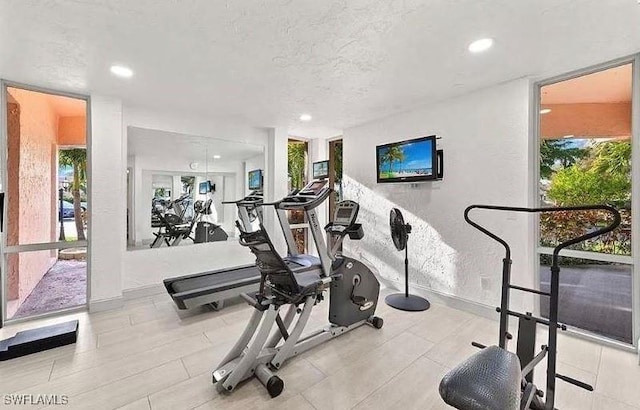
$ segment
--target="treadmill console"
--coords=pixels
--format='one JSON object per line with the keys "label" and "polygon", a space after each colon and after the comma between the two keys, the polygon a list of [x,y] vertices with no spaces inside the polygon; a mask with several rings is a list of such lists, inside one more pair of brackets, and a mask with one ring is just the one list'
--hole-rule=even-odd
{"label": "treadmill console", "polygon": [[263,199],[263,194],[262,190],[254,190],[249,193],[249,195],[242,199],[242,201],[247,202],[258,201],[262,201]]}
{"label": "treadmill console", "polygon": [[336,210],[335,210],[333,223],[336,225],[339,225],[347,227],[355,223],[358,214],[359,206],[356,202],[352,201],[342,201],[336,205]]}
{"label": "treadmill console", "polygon": [[304,208],[309,209],[314,208],[322,203],[328,196],[331,191],[328,187],[328,180],[314,180],[298,191],[293,192],[278,202],[278,207],[285,209],[289,209]]}
{"label": "treadmill console", "polygon": [[314,196],[318,196],[322,191],[328,184],[328,180],[314,180],[301,189],[296,195],[302,195],[307,196],[309,195]]}
{"label": "treadmill console", "polygon": [[356,201],[346,200],[338,203],[334,214],[334,220],[325,227],[325,231],[330,234],[335,236],[342,237],[349,235],[350,239],[357,240],[362,239],[364,236],[362,225],[356,222],[359,209],[359,205]]}

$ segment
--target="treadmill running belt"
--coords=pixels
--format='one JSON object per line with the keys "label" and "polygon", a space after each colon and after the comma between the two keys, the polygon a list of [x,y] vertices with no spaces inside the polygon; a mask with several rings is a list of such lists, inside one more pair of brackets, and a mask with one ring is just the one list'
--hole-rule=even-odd
{"label": "treadmill running belt", "polygon": [[174,292],[179,293],[221,285],[232,282],[255,279],[258,283],[260,279],[260,273],[256,266],[246,267],[247,268],[238,269],[227,272],[221,272],[213,274],[200,276],[176,281],[171,284]]}

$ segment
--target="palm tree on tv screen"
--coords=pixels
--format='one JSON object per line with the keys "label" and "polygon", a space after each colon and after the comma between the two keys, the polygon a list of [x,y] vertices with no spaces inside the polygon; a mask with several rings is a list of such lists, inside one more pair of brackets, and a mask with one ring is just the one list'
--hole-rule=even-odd
{"label": "palm tree on tv screen", "polygon": [[389,153],[388,153],[390,161],[390,171],[391,173],[393,167],[393,163],[396,162],[400,163],[404,161],[405,157],[403,149],[399,146],[394,146],[389,149]]}

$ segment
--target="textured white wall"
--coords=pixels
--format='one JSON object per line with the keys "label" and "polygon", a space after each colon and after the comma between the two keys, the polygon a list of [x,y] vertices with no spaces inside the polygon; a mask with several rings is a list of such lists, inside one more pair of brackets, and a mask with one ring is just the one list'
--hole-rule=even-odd
{"label": "textured white wall", "polygon": [[[447,101],[419,108],[409,112],[345,130],[344,147],[345,197],[360,201],[361,209],[359,219],[364,224],[365,238],[358,242],[346,241],[346,251],[362,259],[385,280],[404,282],[403,253],[395,250],[389,234],[389,212],[392,207],[399,207],[414,230],[409,241],[411,282],[424,289],[488,305],[498,304],[503,250],[464,222],[463,211],[469,204],[478,203],[526,206],[528,199],[528,133],[529,81],[519,80]],[[376,184],[375,145],[433,134],[442,136],[437,145],[445,151],[445,181],[429,182],[413,187],[408,184]],[[531,249],[527,230],[528,218],[519,215],[487,214],[479,218],[512,243],[514,277],[519,284],[533,284],[533,273],[529,268]],[[516,294],[513,302],[520,304],[523,299]]]}

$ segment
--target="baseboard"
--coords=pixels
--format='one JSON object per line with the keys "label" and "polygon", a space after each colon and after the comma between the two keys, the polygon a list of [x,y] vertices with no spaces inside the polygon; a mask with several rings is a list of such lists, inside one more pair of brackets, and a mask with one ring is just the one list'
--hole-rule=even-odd
{"label": "baseboard", "polygon": [[[499,316],[496,312],[495,307],[468,300],[455,296],[435,291],[416,284],[411,284],[410,289],[411,293],[424,297],[434,303],[443,305],[492,320],[499,320]],[[381,282],[388,287],[402,291],[404,290],[404,282],[385,279],[381,279]]]}
{"label": "baseboard", "polygon": [[110,310],[117,309],[123,306],[124,301],[122,296],[117,297],[99,300],[95,301],[91,301],[89,304],[89,311],[92,313]]}
{"label": "baseboard", "polygon": [[166,292],[165,287],[161,284],[154,284],[152,285],[142,286],[137,288],[127,289],[123,291],[123,300],[130,300],[135,299],[152,296]]}

